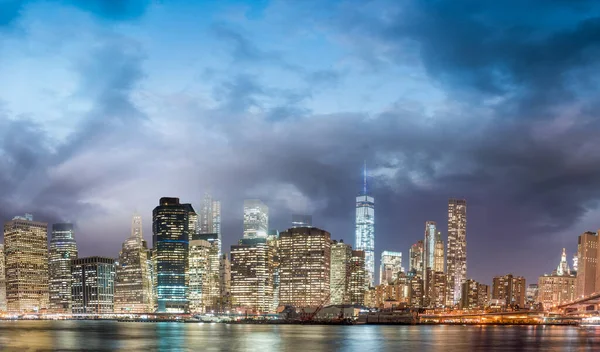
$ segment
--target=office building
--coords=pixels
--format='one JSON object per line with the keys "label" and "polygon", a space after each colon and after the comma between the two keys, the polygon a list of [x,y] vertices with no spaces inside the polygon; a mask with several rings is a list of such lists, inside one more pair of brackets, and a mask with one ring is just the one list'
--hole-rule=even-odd
{"label": "office building", "polygon": [[0,244],[0,312],[7,312],[6,287],[5,264],[5,257],[4,244]]}
{"label": "office building", "polygon": [[348,291],[349,303],[353,305],[364,305],[365,297],[365,288],[364,283],[366,278],[365,261],[365,252],[361,250],[353,250],[352,252],[350,269],[350,274],[348,282]]}
{"label": "office building", "polygon": [[375,201],[373,197],[368,195],[367,186],[367,171],[365,162],[363,173],[363,190],[362,195],[356,197],[356,212],[355,245],[355,250],[361,250],[365,252],[366,287],[375,286],[375,213]]}
{"label": "office building", "polygon": [[[576,285],[577,281],[576,276],[572,274],[567,262],[566,255],[566,250],[563,248],[561,259],[556,269],[549,275],[546,274],[539,277],[537,287],[537,298],[534,302],[542,304],[543,309],[547,310],[563,303],[569,302],[574,300],[576,296]],[[529,296],[529,286],[526,294]]]}
{"label": "office building", "polygon": [[313,227],[302,227],[300,228],[292,228],[280,233],[278,242],[279,274],[280,285],[279,290],[279,304],[293,306],[298,308],[315,307],[329,303],[330,284],[331,240],[329,232]]}
{"label": "office building", "polygon": [[267,237],[269,229],[268,227],[269,223],[269,209],[260,199],[249,199],[244,201],[244,219],[243,223],[244,227],[244,239],[263,238]]}
{"label": "office building", "polygon": [[226,254],[222,254],[219,263],[219,289],[220,295],[219,306],[219,312],[226,312],[230,310],[232,302],[231,297],[231,264],[229,259]]}
{"label": "office building", "polygon": [[5,223],[4,230],[6,281],[7,311],[11,313],[39,312],[47,309],[49,304],[48,271],[48,242],[47,235],[48,227],[46,223],[33,221],[33,216],[27,213],[24,217],[18,216]]}
{"label": "office building", "polygon": [[427,279],[426,288],[424,288],[425,297],[424,298],[424,306],[434,308],[446,307],[447,293],[447,278],[446,273],[440,272],[431,271],[431,269],[427,269]]}
{"label": "office building", "polygon": [[434,255],[434,264],[433,271],[436,272],[445,272],[444,267],[445,257],[444,244],[443,240],[439,239],[441,240],[436,241]]}
{"label": "office building", "polygon": [[218,242],[218,252],[220,256],[222,253],[222,245],[221,222],[221,204],[219,200],[214,200],[210,194],[206,193],[202,201],[202,205],[200,209],[199,219],[198,232],[202,234],[217,234]]}
{"label": "office building", "polygon": [[[331,248],[331,259],[330,288],[331,292],[330,303],[334,305],[344,304],[348,304],[350,300],[349,295],[349,281],[348,279],[350,270],[352,254],[352,247],[342,241],[333,241]],[[363,292],[364,290],[364,281],[363,283]]]}
{"label": "office building", "polygon": [[380,266],[380,284],[390,284],[397,279],[399,274],[403,272],[402,263],[402,252],[383,251],[381,255]]}
{"label": "office building", "polygon": [[448,203],[448,239],[447,262],[447,273],[449,282],[448,286],[449,290],[449,299],[447,299],[457,305],[460,301],[460,297],[462,288],[462,283],[466,280],[467,270],[467,260],[466,223],[467,225],[466,211],[467,205],[465,199],[450,199]]}
{"label": "office building", "polygon": [[209,254],[211,245],[208,241],[199,239],[192,239],[189,244],[189,263],[188,267],[189,281],[189,311],[192,313],[204,313],[206,300],[203,296],[205,285],[209,280],[209,270],[210,266]]}
{"label": "office building", "polygon": [[114,311],[118,313],[145,313],[154,311],[154,294],[151,268],[149,264],[151,261],[151,255],[146,242],[143,238],[142,221],[142,217],[136,214],[132,219],[131,233],[127,240],[123,243],[116,266],[116,271],[114,301]]}
{"label": "office building", "polygon": [[189,242],[191,235],[195,233],[197,216],[191,204],[181,204],[178,198],[169,198],[165,197],[160,199],[160,203],[153,211],[154,268],[156,280],[157,312],[183,313],[188,310],[188,264]]}
{"label": "office building", "polygon": [[422,240],[420,240],[411,246],[409,253],[409,271],[414,275],[418,275],[422,277],[424,275],[423,271],[424,262],[423,258],[424,248],[424,244]]}
{"label": "office building", "polygon": [[578,237],[578,266],[576,284],[576,297],[579,298],[590,295],[596,292],[600,289],[600,284],[597,284],[597,276],[598,270],[597,266],[598,258],[598,236],[595,232],[587,231]]}
{"label": "office building", "polygon": [[511,274],[506,274],[508,275],[494,277],[493,282],[492,299],[499,300],[507,307],[515,307],[524,308],[525,304],[526,288],[527,288],[525,277],[515,276]]}
{"label": "office building", "polygon": [[51,239],[49,246],[49,259],[48,263],[49,273],[49,307],[50,311],[58,313],[71,313],[71,260],[78,258],[78,252],[74,234],[73,224],[67,223],[58,223],[52,225]]}
{"label": "office building", "polygon": [[93,314],[114,313],[114,291],[115,269],[114,258],[94,257],[79,258],[71,260],[72,284],[72,314]]}
{"label": "office building", "polygon": [[274,288],[274,284],[273,280],[274,276],[274,248],[271,242],[264,238],[255,238],[251,239],[242,239],[238,245],[231,246],[231,292],[232,306],[236,309],[238,313],[267,313],[272,311],[273,306]]}

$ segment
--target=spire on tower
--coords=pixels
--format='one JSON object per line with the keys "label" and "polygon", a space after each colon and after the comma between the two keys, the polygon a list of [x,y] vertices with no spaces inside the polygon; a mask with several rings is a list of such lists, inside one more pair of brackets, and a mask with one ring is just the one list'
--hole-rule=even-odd
{"label": "spire on tower", "polygon": [[363,195],[367,196],[367,167],[366,160],[364,161],[363,176]]}

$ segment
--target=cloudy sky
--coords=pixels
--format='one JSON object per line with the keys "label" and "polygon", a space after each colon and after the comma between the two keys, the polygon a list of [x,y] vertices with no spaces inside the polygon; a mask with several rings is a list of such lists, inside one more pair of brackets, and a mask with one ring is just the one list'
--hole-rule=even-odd
{"label": "cloudy sky", "polygon": [[493,275],[510,273],[525,275],[529,281],[557,266],[563,246],[572,257],[581,231],[600,229],[600,130],[599,107],[600,3],[594,0],[486,1],[336,1],[310,0],[294,1],[0,0],[0,221],[28,211],[41,221],[74,221],[81,254],[115,256],[129,232],[130,217],[137,209],[145,221],[145,238],[151,240],[151,212],[161,196],[176,196],[198,207],[203,193],[210,190],[223,203],[223,236],[227,247],[242,237],[242,199],[261,198],[271,207],[271,228],[286,229],[292,212],[313,213],[314,224],[331,232],[333,237],[353,243],[354,198],[361,190],[361,163],[368,160],[371,190],[376,199],[376,251],[397,250],[407,254],[410,245],[423,237],[425,220],[438,221],[445,239],[447,198],[464,197],[468,202],[468,276],[489,283]]}

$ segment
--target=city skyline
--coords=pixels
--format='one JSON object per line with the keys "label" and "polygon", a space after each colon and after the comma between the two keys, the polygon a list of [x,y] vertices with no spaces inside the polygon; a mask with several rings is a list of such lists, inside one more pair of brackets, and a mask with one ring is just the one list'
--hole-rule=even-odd
{"label": "city skyline", "polygon": [[596,76],[597,21],[589,16],[600,11],[599,2],[505,2],[507,10],[494,2],[457,4],[450,1],[352,1],[179,2],[135,1],[112,7],[101,1],[57,1],[25,0],[0,3],[0,156],[0,221],[7,222],[15,215],[29,213],[47,224],[74,222],[79,255],[115,257],[127,235],[132,211],[142,213],[145,238],[150,244],[151,223],[149,215],[161,196],[181,197],[198,211],[206,191],[221,202],[222,251],[240,239],[243,199],[261,199],[269,208],[270,228],[288,229],[291,214],[312,214],[314,226],[330,232],[333,238],[354,244],[355,201],[362,181],[359,169],[363,159],[369,162],[370,193],[377,200],[375,259],[385,250],[404,252],[423,236],[423,223],[434,220],[447,241],[447,200],[452,197],[469,201],[467,278],[489,283],[490,277],[513,272],[532,282],[556,263],[557,247],[576,253],[573,237],[600,228],[598,151],[597,86],[589,79]]}

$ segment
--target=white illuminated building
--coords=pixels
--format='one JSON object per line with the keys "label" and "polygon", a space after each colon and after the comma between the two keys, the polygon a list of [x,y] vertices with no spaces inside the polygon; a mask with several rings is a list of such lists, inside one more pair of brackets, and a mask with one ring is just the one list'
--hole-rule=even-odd
{"label": "white illuminated building", "polygon": [[375,244],[374,198],[367,194],[367,177],[366,162],[363,172],[364,183],[363,186],[363,194],[357,197],[356,198],[356,221],[355,246],[357,250],[363,250],[365,253],[366,286],[374,286],[375,276],[375,258],[374,254]]}
{"label": "white illuminated building", "polygon": [[244,232],[243,236],[245,239],[262,238],[267,238],[268,232],[268,217],[269,215],[268,208],[261,200],[255,199],[244,200]]}
{"label": "white illuminated building", "polygon": [[390,284],[394,282],[398,277],[401,272],[403,272],[402,263],[402,252],[383,251],[381,255],[380,274],[380,284]]}

